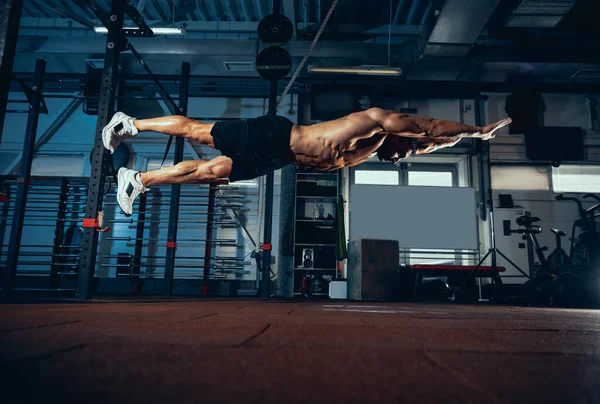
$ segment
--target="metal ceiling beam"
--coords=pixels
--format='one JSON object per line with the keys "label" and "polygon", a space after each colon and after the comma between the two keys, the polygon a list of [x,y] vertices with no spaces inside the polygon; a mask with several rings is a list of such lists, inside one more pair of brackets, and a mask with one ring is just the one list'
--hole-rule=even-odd
{"label": "metal ceiling beam", "polygon": [[242,12],[242,16],[241,14],[242,21],[246,22],[247,21],[251,21],[251,17],[248,11],[246,0],[239,0],[240,5]]}
{"label": "metal ceiling beam", "polygon": [[141,14],[143,13],[148,2],[148,0],[140,0],[137,6],[136,7],[139,13]]}
{"label": "metal ceiling beam", "polygon": [[[67,18],[35,18],[27,17],[21,19],[21,29],[36,29],[36,36],[64,36],[63,30],[73,31],[88,30],[95,25],[90,21],[83,21],[69,25]],[[188,34],[197,33],[249,33],[256,34],[259,22],[243,21],[224,22],[220,21],[179,21],[185,23]],[[323,32],[338,35],[363,35],[367,36],[382,35],[387,36],[390,29],[389,25],[374,26],[373,24],[357,24],[343,23],[326,27]],[[419,36],[422,28],[414,25],[391,25],[391,36]],[[294,24],[294,28],[305,28],[307,32],[316,33],[319,27],[315,24],[294,23],[297,17],[295,12],[284,13]],[[285,0],[285,10],[294,9],[293,4],[294,0]],[[159,20],[146,20],[148,26],[154,26],[162,22]]]}
{"label": "metal ceiling beam", "polygon": [[554,64],[569,63],[596,64],[600,62],[600,53],[589,51],[597,44],[597,40],[589,39],[585,40],[552,38],[539,38],[501,46],[477,46],[473,48],[470,57],[482,57],[485,62],[539,63],[550,63]]}
{"label": "metal ceiling beam", "polygon": [[576,4],[578,0],[524,0],[513,13],[506,25],[507,27],[542,28],[554,28],[562,19]]}
{"label": "metal ceiling beam", "polygon": [[196,10],[197,12],[200,16],[203,21],[201,22],[208,21],[209,19],[204,10],[204,7],[202,7],[201,0],[194,0],[195,2]]}
{"label": "metal ceiling beam", "polygon": [[[254,58],[256,54],[256,40],[210,40],[194,41],[176,38],[154,37],[156,38],[132,38],[130,41],[139,53],[145,56],[157,55],[163,57],[173,57],[182,56],[201,59],[213,56],[246,56]],[[22,36],[17,46],[17,52],[21,55],[46,53],[67,56],[78,54],[93,58],[104,49],[105,37],[90,37],[83,41],[76,37],[50,37]],[[320,41],[314,49],[312,55],[314,57],[355,57],[369,59],[381,57],[385,58],[387,54],[387,44],[343,43],[332,41]],[[304,57],[311,44],[304,41],[292,41],[282,46],[294,57]],[[403,51],[405,47],[401,44],[392,44],[392,53],[412,59],[412,53]],[[128,51],[122,54],[127,55]]]}
{"label": "metal ceiling beam", "polygon": [[230,0],[224,0],[220,3],[223,9],[226,13],[230,21],[238,21],[234,10],[231,6]]}
{"label": "metal ceiling beam", "polygon": [[398,24],[399,22],[400,13],[401,13],[405,0],[399,0],[394,16],[393,20],[393,24]]}
{"label": "metal ceiling beam", "polygon": [[77,15],[74,11],[63,6],[55,3],[42,3],[38,0],[32,0],[38,4],[42,4],[45,6],[49,7],[60,14],[78,23],[83,26],[90,28],[90,29],[94,27],[94,24],[90,21]]}
{"label": "metal ceiling beam", "polygon": [[298,21],[296,17],[295,6],[296,0],[282,0],[283,4],[283,15],[287,17],[291,21],[293,28],[293,34],[292,38],[301,39],[297,35],[297,31]]}
{"label": "metal ceiling beam", "polygon": [[213,21],[219,21],[218,10],[217,12],[216,6],[213,0],[205,0],[205,3],[211,19]]}
{"label": "metal ceiling beam", "polygon": [[[36,140],[33,151],[34,155],[47,143],[48,143],[58,131],[68,120],[83,102],[83,98],[76,98],[71,101],[57,116],[40,137]],[[18,168],[20,164],[20,160],[16,160],[16,164],[13,164],[8,172],[12,172]]]}
{"label": "metal ceiling beam", "polygon": [[413,0],[413,3],[412,3],[407,16],[406,21],[405,23],[408,25],[412,25],[413,23],[413,19],[414,19],[417,12],[422,3],[422,0]]}

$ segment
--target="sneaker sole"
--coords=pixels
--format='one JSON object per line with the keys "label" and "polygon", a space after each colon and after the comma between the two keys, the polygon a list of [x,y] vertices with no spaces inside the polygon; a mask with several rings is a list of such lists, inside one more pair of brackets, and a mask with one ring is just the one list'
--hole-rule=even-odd
{"label": "sneaker sole", "polygon": [[[113,140],[112,136],[108,136],[108,129],[114,127],[122,118],[124,114],[120,112],[118,112],[114,114],[114,115],[107,125],[103,128],[102,132],[102,136],[104,147],[112,153],[110,154],[114,153],[114,150],[110,151],[110,146],[111,140]],[[117,145],[120,144],[120,140]]]}
{"label": "sneaker sole", "polygon": [[[123,207],[121,200],[122,197],[125,192],[125,185],[130,182],[125,179],[125,173],[129,170],[125,168],[120,168],[117,176],[118,184],[117,197],[117,201],[121,209],[126,216],[131,216],[131,213],[127,213]],[[125,198],[129,199],[126,195]]]}

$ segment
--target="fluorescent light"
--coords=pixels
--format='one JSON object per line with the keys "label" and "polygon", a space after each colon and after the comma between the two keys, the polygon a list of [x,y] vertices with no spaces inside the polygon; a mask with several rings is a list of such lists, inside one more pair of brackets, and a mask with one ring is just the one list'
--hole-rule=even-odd
{"label": "fluorescent light", "polygon": [[308,73],[313,73],[345,74],[368,75],[391,76],[400,76],[402,73],[402,69],[397,67],[377,66],[355,66],[357,67],[345,66],[334,67],[326,66],[308,66]]}
{"label": "fluorescent light", "polygon": [[[165,27],[150,27],[154,34],[155,35],[181,35],[185,34],[185,30],[183,28]],[[99,27],[94,27],[94,31],[99,34],[107,34],[109,30],[105,27],[101,26]],[[139,27],[124,27],[124,29],[131,30],[139,30]]]}

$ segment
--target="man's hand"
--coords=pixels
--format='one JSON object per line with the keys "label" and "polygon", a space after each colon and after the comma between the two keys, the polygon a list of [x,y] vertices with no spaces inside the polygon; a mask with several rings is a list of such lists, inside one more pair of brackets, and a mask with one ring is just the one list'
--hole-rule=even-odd
{"label": "man's hand", "polygon": [[491,139],[495,137],[495,132],[499,129],[510,124],[513,120],[511,118],[508,118],[501,120],[493,124],[485,126],[482,130],[481,135],[481,139],[483,140],[487,140]]}

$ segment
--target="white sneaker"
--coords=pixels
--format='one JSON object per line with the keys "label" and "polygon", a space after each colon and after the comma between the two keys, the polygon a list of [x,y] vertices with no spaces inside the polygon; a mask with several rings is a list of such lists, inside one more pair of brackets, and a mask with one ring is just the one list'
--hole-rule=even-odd
{"label": "white sneaker", "polygon": [[118,179],[117,202],[127,217],[132,214],[134,200],[141,194],[146,192],[150,189],[144,187],[139,178],[139,171],[129,169],[122,167],[118,172]]}
{"label": "white sneaker", "polygon": [[139,132],[133,123],[135,119],[121,112],[116,112],[109,123],[102,129],[102,136],[104,147],[109,150],[112,154],[120,143],[125,139],[135,137]]}

